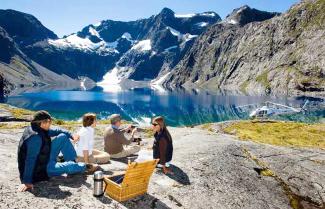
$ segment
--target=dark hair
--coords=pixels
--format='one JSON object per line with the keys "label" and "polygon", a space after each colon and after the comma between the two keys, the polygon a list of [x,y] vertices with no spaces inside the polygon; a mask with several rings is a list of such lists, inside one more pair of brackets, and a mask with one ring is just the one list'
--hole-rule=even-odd
{"label": "dark hair", "polygon": [[36,124],[36,126],[40,127],[41,123],[48,120],[52,120],[52,117],[51,116],[47,111],[41,110],[42,111],[38,111],[35,113],[31,122],[31,123],[34,127]]}
{"label": "dark hair", "polygon": [[83,125],[84,127],[88,127],[90,126],[95,122],[96,118],[96,114],[92,113],[87,113],[83,115]]}
{"label": "dark hair", "polygon": [[161,131],[160,129],[161,132],[165,132],[167,137],[169,141],[172,141],[172,138],[166,126],[166,124],[164,118],[162,116],[158,116],[152,119],[153,124],[154,123],[157,123],[160,127]]}

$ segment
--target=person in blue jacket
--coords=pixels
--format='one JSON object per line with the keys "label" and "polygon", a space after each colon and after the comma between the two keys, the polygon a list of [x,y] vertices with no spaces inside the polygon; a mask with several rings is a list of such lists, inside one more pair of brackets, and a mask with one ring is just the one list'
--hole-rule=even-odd
{"label": "person in blue jacket", "polygon": [[[26,128],[20,141],[18,147],[18,167],[20,175],[21,184],[18,191],[25,191],[33,188],[33,184],[37,182],[49,180],[49,177],[58,176],[65,174],[72,174],[85,172],[88,168],[88,171],[94,170],[94,166],[91,165],[86,168],[86,164],[82,163],[76,163],[77,156],[74,148],[70,140],[71,139],[75,141],[79,140],[79,135],[73,135],[69,132],[65,130],[57,128],[55,129],[51,129],[52,118],[48,112],[44,111],[39,111],[35,113],[30,126]],[[57,158],[60,152],[63,154],[64,162],[57,162]]]}

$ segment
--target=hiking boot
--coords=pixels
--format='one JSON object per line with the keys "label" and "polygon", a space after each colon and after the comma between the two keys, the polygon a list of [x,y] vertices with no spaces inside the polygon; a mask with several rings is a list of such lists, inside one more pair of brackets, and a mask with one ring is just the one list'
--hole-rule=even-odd
{"label": "hiking boot", "polygon": [[96,171],[98,170],[99,166],[98,164],[86,164],[86,169],[85,174],[87,175],[91,175]]}

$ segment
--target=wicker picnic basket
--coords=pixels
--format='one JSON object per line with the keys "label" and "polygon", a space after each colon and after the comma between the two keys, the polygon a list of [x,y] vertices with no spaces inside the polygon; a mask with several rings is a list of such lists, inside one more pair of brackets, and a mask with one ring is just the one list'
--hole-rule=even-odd
{"label": "wicker picnic basket", "polygon": [[135,162],[129,163],[127,168],[126,173],[113,176],[105,176],[104,181],[106,185],[105,188],[105,193],[111,198],[120,202],[145,194],[147,191],[150,179],[155,168],[159,160],[149,160],[151,161],[139,162]]}

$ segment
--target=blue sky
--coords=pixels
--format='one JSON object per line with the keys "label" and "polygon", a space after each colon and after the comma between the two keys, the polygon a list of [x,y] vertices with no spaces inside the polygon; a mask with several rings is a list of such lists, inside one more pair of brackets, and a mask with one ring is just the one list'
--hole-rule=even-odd
{"label": "blue sky", "polygon": [[223,18],[234,9],[246,4],[250,6],[261,10],[283,12],[289,9],[291,5],[299,1],[297,0],[1,0],[0,9],[13,9],[31,14],[37,18],[47,27],[59,36],[67,35],[80,30],[85,26],[92,23],[96,23],[102,20],[108,19],[117,20],[135,20],[141,18],[145,18],[160,12],[162,8],[167,7],[180,14],[197,13],[207,11],[215,11]]}

